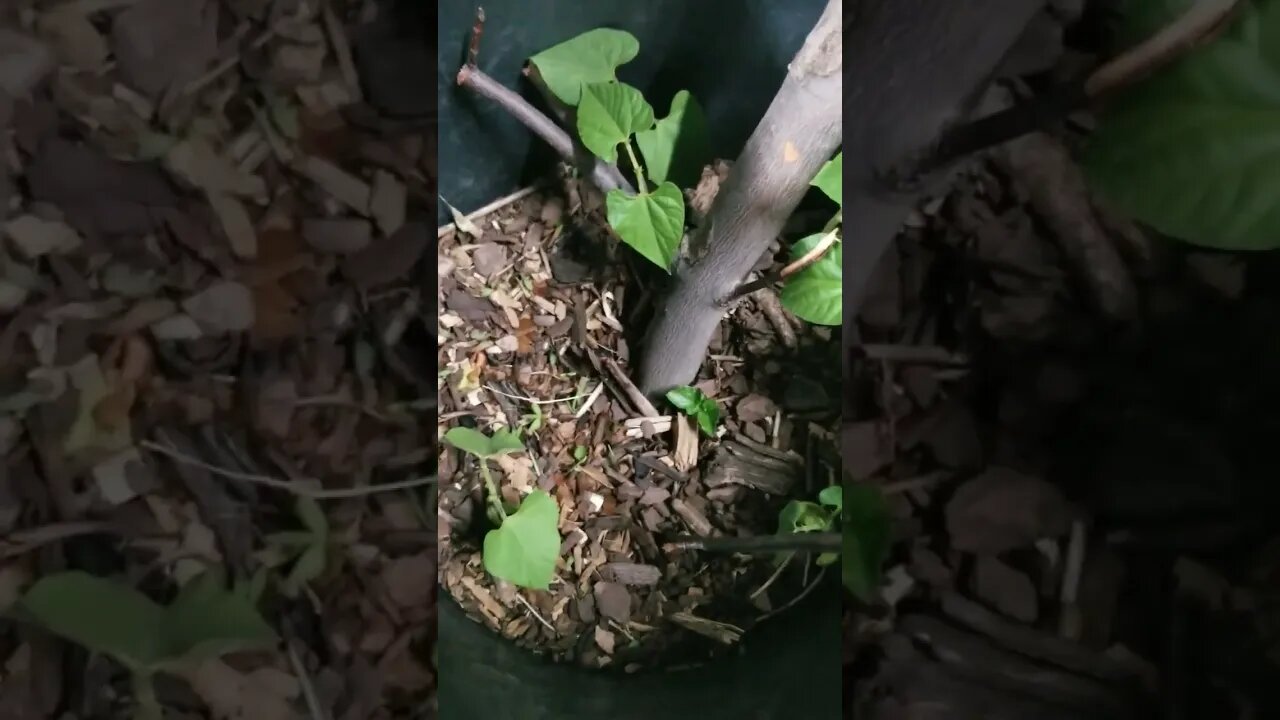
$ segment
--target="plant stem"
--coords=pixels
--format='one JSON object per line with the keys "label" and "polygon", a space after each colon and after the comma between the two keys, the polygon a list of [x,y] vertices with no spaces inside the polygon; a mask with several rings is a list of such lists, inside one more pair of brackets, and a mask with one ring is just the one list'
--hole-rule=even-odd
{"label": "plant stem", "polygon": [[838,532],[810,532],[779,535],[768,535],[741,537],[678,537],[663,546],[665,551],[695,550],[709,552],[724,552],[748,554],[769,554],[780,551],[817,552],[837,552],[841,551],[842,535]]}
{"label": "plant stem", "polygon": [[634,150],[630,138],[623,143],[635,174],[640,195],[641,194],[647,194],[648,191],[643,169],[640,164]]}
{"label": "plant stem", "polygon": [[163,711],[155,692],[152,675],[148,673],[135,671],[132,675],[132,686],[136,703],[135,720],[163,720]]}
{"label": "plant stem", "polygon": [[486,494],[488,501],[496,511],[502,522],[506,521],[507,515],[503,505],[501,494],[493,480],[487,465],[487,460],[484,458],[479,458],[479,464],[481,472],[486,488]]}

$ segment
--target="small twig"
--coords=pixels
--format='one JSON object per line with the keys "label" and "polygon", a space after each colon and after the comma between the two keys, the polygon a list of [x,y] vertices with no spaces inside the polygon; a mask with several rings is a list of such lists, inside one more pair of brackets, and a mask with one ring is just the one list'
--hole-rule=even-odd
{"label": "small twig", "polygon": [[93,534],[106,533],[119,534],[122,530],[119,526],[109,523],[97,521],[71,521],[54,523],[34,528],[18,530],[0,537],[0,558],[14,557],[40,548],[46,545],[75,537]]}
{"label": "small twig", "polygon": [[737,299],[774,284],[800,271],[819,260],[838,240],[839,229],[834,228],[827,231],[818,243],[802,256],[783,267],[780,271],[768,273],[759,279],[743,284],[733,291],[720,304],[727,305]]}
{"label": "small twig", "polygon": [[[496,103],[540,138],[568,162],[575,162],[574,144],[570,136],[552,120],[519,95],[474,66],[464,65],[458,72],[456,81],[459,86],[464,87]],[[603,192],[621,188],[629,194],[634,194],[635,190],[615,166],[601,161],[596,163],[589,173],[592,182]]]}
{"label": "small twig", "polygon": [[553,634],[558,636],[556,629],[545,619],[541,615],[523,596],[518,593],[514,596],[533,616],[537,620]]}
{"label": "small twig", "polygon": [[1079,638],[1081,621],[1077,600],[1086,547],[1086,536],[1084,522],[1076,519],[1071,525],[1060,596],[1062,606],[1059,627],[1059,635],[1065,638],[1075,640]]}
{"label": "small twig", "polygon": [[801,602],[813,592],[824,580],[828,567],[823,567],[816,577],[805,587],[803,591],[794,598],[785,604],[766,613],[758,618],[756,622],[762,622],[785,611],[790,609]]}
{"label": "small twig", "polygon": [[353,102],[360,102],[363,98],[359,77],[354,61],[349,41],[342,23],[334,9],[332,0],[323,4],[322,11],[322,18],[323,24],[330,38],[330,43],[334,51],[341,75],[350,93]]}
{"label": "small twig", "polygon": [[468,58],[467,63],[469,66],[476,67],[480,44],[484,30],[485,18],[483,7],[477,6],[476,18],[472,28],[471,38],[468,47]]}
{"label": "small twig", "polygon": [[887,344],[865,344],[850,346],[850,352],[853,358],[902,364],[967,365],[969,360],[965,355],[952,352],[943,347],[933,346],[893,345]]}
{"label": "small twig", "polygon": [[640,413],[647,417],[658,417],[662,415],[653,404],[612,358],[602,358],[601,362],[618,384],[622,386],[623,392]]}
{"label": "small twig", "polygon": [[[464,216],[465,220],[474,222],[498,210],[502,209],[531,195],[542,187],[542,183],[536,183],[494,201]],[[437,235],[439,239],[457,230],[456,223],[448,223],[437,228]]]}
{"label": "small twig", "polygon": [[555,398],[547,400],[540,400],[529,397],[507,393],[497,389],[490,385],[486,385],[485,389],[508,398],[522,401],[531,405],[551,405],[586,398],[594,393],[586,393],[564,398]]}
{"label": "small twig", "polygon": [[696,551],[753,554],[766,554],[781,551],[814,552],[837,552],[841,550],[842,536],[838,533],[807,532],[782,535],[766,535],[739,537],[715,537],[681,536],[663,545],[663,550],[669,553],[692,550]]}
{"label": "small twig", "polygon": [[[270,487],[291,493],[295,495],[319,500],[328,499],[346,499],[363,497],[378,493],[409,489],[436,484],[438,479],[433,476],[382,484],[359,487],[334,489],[315,488],[267,476],[225,469],[184,454],[175,449],[144,439],[139,446],[180,463],[200,468],[224,478],[249,482]],[[307,479],[311,482],[319,484],[316,480]]]}
{"label": "small twig", "polygon": [[294,641],[290,638],[286,642],[287,654],[294,672],[298,679],[302,694],[310,716],[310,720],[329,720],[330,718],[319,698],[312,681],[295,647]]}
{"label": "small twig", "polygon": [[1184,14],[1143,42],[1105,63],[1082,80],[1071,81],[1018,105],[957,126],[945,132],[928,157],[901,177],[916,177],[933,172],[969,154],[999,145],[1043,128],[1091,102],[1138,82],[1211,39],[1221,30],[1244,3],[1240,0],[1208,0],[1192,4]]}
{"label": "small twig", "polygon": [[791,551],[778,563],[778,567],[762,585],[756,590],[749,594],[748,598],[753,600],[766,591],[782,574],[786,568],[795,557],[795,551]]}

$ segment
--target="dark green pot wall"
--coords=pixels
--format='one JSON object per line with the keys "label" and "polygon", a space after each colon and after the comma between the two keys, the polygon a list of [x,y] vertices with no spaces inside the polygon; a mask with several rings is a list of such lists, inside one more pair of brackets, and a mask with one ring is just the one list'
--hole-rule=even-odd
{"label": "dark green pot wall", "polygon": [[753,630],[743,638],[742,653],[699,668],[675,672],[628,675],[583,670],[573,666],[548,663],[502,639],[468,618],[448,597],[442,598],[440,612],[440,679],[439,702],[441,720],[742,720],[838,720],[841,716],[840,597],[835,586],[814,594],[819,596]]}

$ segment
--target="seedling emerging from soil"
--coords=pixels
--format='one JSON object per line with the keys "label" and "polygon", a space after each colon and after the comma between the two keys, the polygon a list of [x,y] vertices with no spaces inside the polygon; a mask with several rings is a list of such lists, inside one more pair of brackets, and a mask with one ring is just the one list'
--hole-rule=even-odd
{"label": "seedling emerging from soil", "polygon": [[[616,79],[617,68],[637,56],[640,44],[629,32],[610,29],[594,29],[530,57],[531,74],[567,112],[582,146],[597,159],[589,173],[605,193],[607,222],[622,241],[675,278],[664,306],[650,331],[641,361],[640,388],[653,396],[694,379],[714,329],[731,303],[746,294],[794,275],[783,289],[782,302],[796,315],[811,322],[839,326],[842,318],[841,252],[839,246],[839,213],[824,233],[803,238],[792,248],[792,261],[782,272],[750,283],[743,282],[811,184],[841,203],[840,156],[830,160],[840,146],[840,4],[831,2],[791,64],[787,78],[703,220],[686,235],[685,189],[692,187],[710,156],[707,123],[696,100],[686,90],[675,94],[666,117],[660,119],[638,89]],[[615,162],[631,171],[636,188],[615,168]],[[459,83],[476,73],[464,68]],[[568,143],[560,143],[561,154],[570,154]]]}
{"label": "seedling emerging from soil", "polygon": [[715,429],[719,419],[719,408],[715,400],[706,396],[701,390],[688,386],[681,386],[669,390],[666,394],[668,401],[686,415],[695,420],[699,428],[710,437],[716,437]]}
{"label": "seedling emerging from soil", "polygon": [[489,458],[526,450],[517,434],[508,430],[499,430],[490,437],[474,429],[458,427],[448,431],[443,439],[451,445],[476,457],[485,486],[486,500],[497,527],[486,534],[483,544],[483,561],[486,571],[496,577],[522,587],[545,590],[554,576],[561,540],[558,529],[559,509],[553,497],[537,488],[525,498],[513,513],[508,513],[487,464]]}
{"label": "seedling emerging from soil", "polygon": [[[842,513],[843,489],[839,486],[829,486],[819,493],[817,503],[800,500],[791,500],[779,514],[779,533],[784,534],[817,532],[832,532],[838,529]],[[818,565],[824,566],[833,563],[838,557],[837,553],[826,552],[819,555],[816,561]]]}
{"label": "seedling emerging from soil", "polygon": [[328,520],[318,502],[312,498],[299,497],[295,512],[305,529],[301,531],[285,531],[272,534],[266,537],[267,544],[283,549],[293,561],[292,567],[281,583],[281,590],[287,597],[296,597],[303,586],[324,574],[327,566],[329,546],[329,527]]}
{"label": "seedling emerging from soil", "polygon": [[841,501],[843,522],[842,577],[844,584],[849,591],[862,600],[870,600],[880,585],[882,568],[890,548],[890,525],[888,509],[885,499],[876,487],[859,483],[850,483],[848,487],[849,493],[848,502]]}
{"label": "seedling emerging from soil", "polygon": [[39,625],[52,633],[92,651],[113,657],[131,672],[137,705],[135,720],[161,720],[163,713],[152,683],[156,672],[179,672],[228,653],[272,648],[278,638],[256,609],[249,593],[225,589],[220,573],[209,572],[184,584],[171,604],[162,606],[126,584],[74,571],[45,576],[32,586],[12,611],[15,619]]}

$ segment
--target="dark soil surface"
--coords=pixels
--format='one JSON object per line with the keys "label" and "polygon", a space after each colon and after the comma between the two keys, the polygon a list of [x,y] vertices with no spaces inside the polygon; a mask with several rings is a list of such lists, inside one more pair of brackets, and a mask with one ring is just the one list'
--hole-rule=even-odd
{"label": "dark soil surface", "polygon": [[[1280,255],[1239,256],[1202,251],[1146,232],[1100,209],[1074,181],[1046,187],[1028,184],[1026,168],[1077,178],[1067,152],[1047,135],[1036,135],[975,165],[947,196],[922,207],[878,272],[877,288],[863,308],[842,436],[845,470],[854,481],[877,484],[891,500],[897,531],[883,598],[851,607],[846,622],[847,676],[857,718],[937,717],[942,718],[1237,718],[1277,716],[1277,557],[1274,548],[1280,458],[1275,452],[1280,346],[1272,329],[1280,318]],[[1081,244],[1110,242],[1115,264],[1081,263]]]}
{"label": "dark soil surface", "polygon": [[[267,648],[210,658],[156,678],[166,718],[289,720],[305,717],[363,720],[434,717],[436,556],[432,366],[424,264],[435,201],[435,119],[404,95],[413,55],[430,49],[428,27],[379,14],[375,2],[140,0],[133,2],[5,3],[0,62],[3,202],[0,274],[0,605],[8,609],[33,583],[65,570],[81,570],[165,604],[180,586],[208,570],[258,583],[257,609],[279,638]],[[7,619],[0,622],[0,715],[18,720],[131,718],[135,700],[123,668],[106,653]],[[103,598],[84,595],[71,604],[106,626],[123,621]],[[308,558],[280,532],[308,538]],[[192,627],[220,620],[199,616]]]}
{"label": "dark soil surface", "polygon": [[751,296],[732,312],[715,341],[696,385],[721,408],[716,437],[708,437],[670,406],[653,407],[629,382],[638,333],[661,279],[632,272],[639,267],[604,234],[599,193],[572,180],[557,182],[442,236],[439,247],[441,432],[455,424],[519,429],[528,453],[498,459],[495,476],[509,502],[542,487],[560,504],[561,559],[549,591],[526,590],[494,579],[483,570],[479,544],[488,525],[475,460],[456,452],[441,453],[441,582],[473,618],[522,646],[561,661],[617,670],[696,663],[732,649],[744,632],[823,583],[824,571],[799,554],[779,570],[773,556],[674,552],[662,546],[678,536],[750,536],[776,533],[779,510],[789,497],[811,497],[837,479],[834,436],[839,377],[831,332],[800,323],[780,310],[776,296]]}

